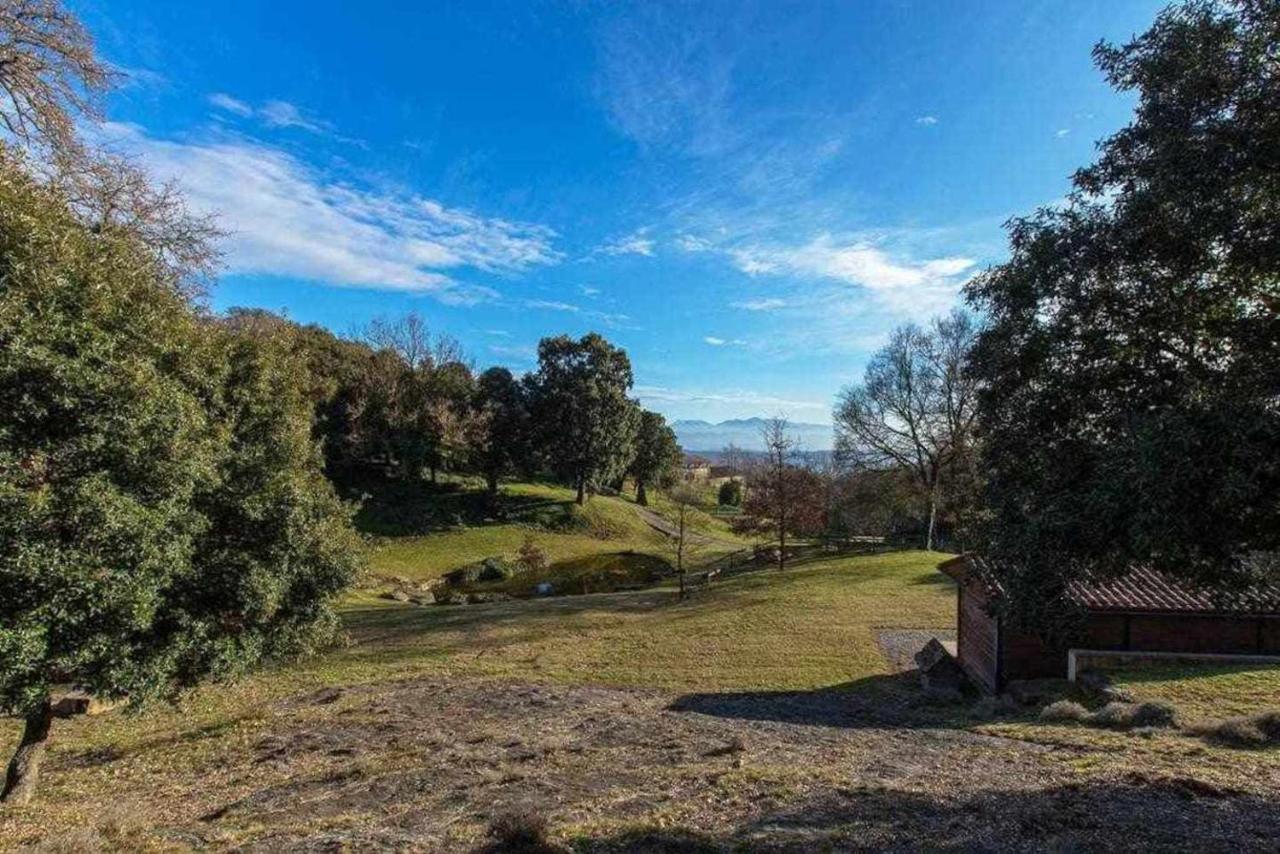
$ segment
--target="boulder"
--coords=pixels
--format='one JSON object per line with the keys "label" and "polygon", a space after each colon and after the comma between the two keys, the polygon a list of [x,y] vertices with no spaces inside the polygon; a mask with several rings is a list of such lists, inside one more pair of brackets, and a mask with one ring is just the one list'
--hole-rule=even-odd
{"label": "boulder", "polygon": [[483,568],[481,564],[477,563],[464,566],[451,571],[443,576],[449,585],[458,586],[477,582],[480,578],[480,575]]}
{"label": "boulder", "polygon": [[958,699],[960,695],[969,685],[969,680],[960,664],[937,638],[933,638],[913,657],[919,669],[921,685],[928,694],[949,699]]}

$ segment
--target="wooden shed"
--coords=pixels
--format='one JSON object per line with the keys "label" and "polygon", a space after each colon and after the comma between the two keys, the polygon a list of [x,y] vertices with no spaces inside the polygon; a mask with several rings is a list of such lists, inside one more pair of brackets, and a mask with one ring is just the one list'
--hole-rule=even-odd
{"label": "wooden shed", "polygon": [[939,569],[957,582],[957,655],[966,672],[980,686],[995,693],[1014,680],[1067,676],[1068,648],[1157,653],[1200,653],[1246,655],[1280,655],[1280,588],[1271,587],[1224,595],[1191,586],[1150,569],[1138,569],[1121,578],[1073,583],[1067,593],[1086,614],[1079,636],[1068,646],[1049,646],[1034,634],[1016,631],[1004,624],[994,609],[1003,593],[997,580],[980,558],[963,554],[939,564]]}

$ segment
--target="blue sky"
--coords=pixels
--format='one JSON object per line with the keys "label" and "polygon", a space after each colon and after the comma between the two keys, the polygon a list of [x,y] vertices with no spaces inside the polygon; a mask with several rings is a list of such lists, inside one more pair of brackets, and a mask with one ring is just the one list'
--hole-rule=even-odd
{"label": "blue sky", "polygon": [[1123,40],[1147,27],[1162,4],[1143,0],[985,1],[869,0],[834,3],[505,3],[297,2],[196,4],[81,0],[72,4],[95,34],[102,54],[131,75],[110,101],[105,136],[162,176],[178,179],[197,208],[218,211],[229,231],[225,270],[211,297],[214,308],[259,305],[348,334],[376,316],[416,310],[463,343],[478,364],[530,369],[540,336],[598,330],[630,351],[641,401],[673,418],[720,419],[784,413],[796,421],[827,422],[837,389],[859,378],[866,360],[894,326],[948,309],[965,279],[1004,256],[1002,221],[1063,197],[1072,171],[1092,158],[1094,142],[1126,123],[1132,103],[1108,89],[1090,62],[1097,39]]}

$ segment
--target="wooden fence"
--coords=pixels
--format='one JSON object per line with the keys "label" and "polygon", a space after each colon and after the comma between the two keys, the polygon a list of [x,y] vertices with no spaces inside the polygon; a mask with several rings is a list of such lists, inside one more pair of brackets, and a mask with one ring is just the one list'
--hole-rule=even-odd
{"label": "wooden fence", "polygon": [[[696,589],[708,587],[714,579],[777,566],[778,542],[772,542],[745,548],[720,556],[705,566],[695,571],[685,571],[685,589]],[[856,536],[852,537],[831,537],[787,543],[785,566],[790,567],[836,556],[852,554],[869,554],[892,550],[883,537]]]}

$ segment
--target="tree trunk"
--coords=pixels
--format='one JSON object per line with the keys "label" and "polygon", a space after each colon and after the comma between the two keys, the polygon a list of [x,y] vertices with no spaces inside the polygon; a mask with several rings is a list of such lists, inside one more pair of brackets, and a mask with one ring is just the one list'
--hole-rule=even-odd
{"label": "tree trunk", "polygon": [[785,526],[779,526],[779,548],[778,567],[780,571],[785,569],[786,556],[785,552],[786,538],[786,531]]}
{"label": "tree trunk", "polygon": [[578,477],[576,487],[576,503],[582,506],[585,502],[585,478],[581,477]]}
{"label": "tree trunk", "polygon": [[926,542],[926,551],[933,551],[936,520],[936,495],[931,491],[929,501],[929,519]]}
{"label": "tree trunk", "polygon": [[498,491],[499,479],[496,472],[490,472],[486,474],[487,497],[487,501],[490,512],[496,511],[498,504]]}
{"label": "tree trunk", "polygon": [[436,464],[433,462],[429,464],[430,482],[433,486],[437,484],[437,469]]}
{"label": "tree trunk", "polygon": [[3,790],[0,794],[0,802],[22,805],[28,803],[33,795],[37,782],[41,763],[45,753],[53,716],[51,703],[46,699],[38,709],[27,716],[20,744],[9,765]]}
{"label": "tree trunk", "polygon": [[637,480],[636,485],[636,500],[639,505],[644,506],[648,506],[647,495],[645,485],[642,480]]}

